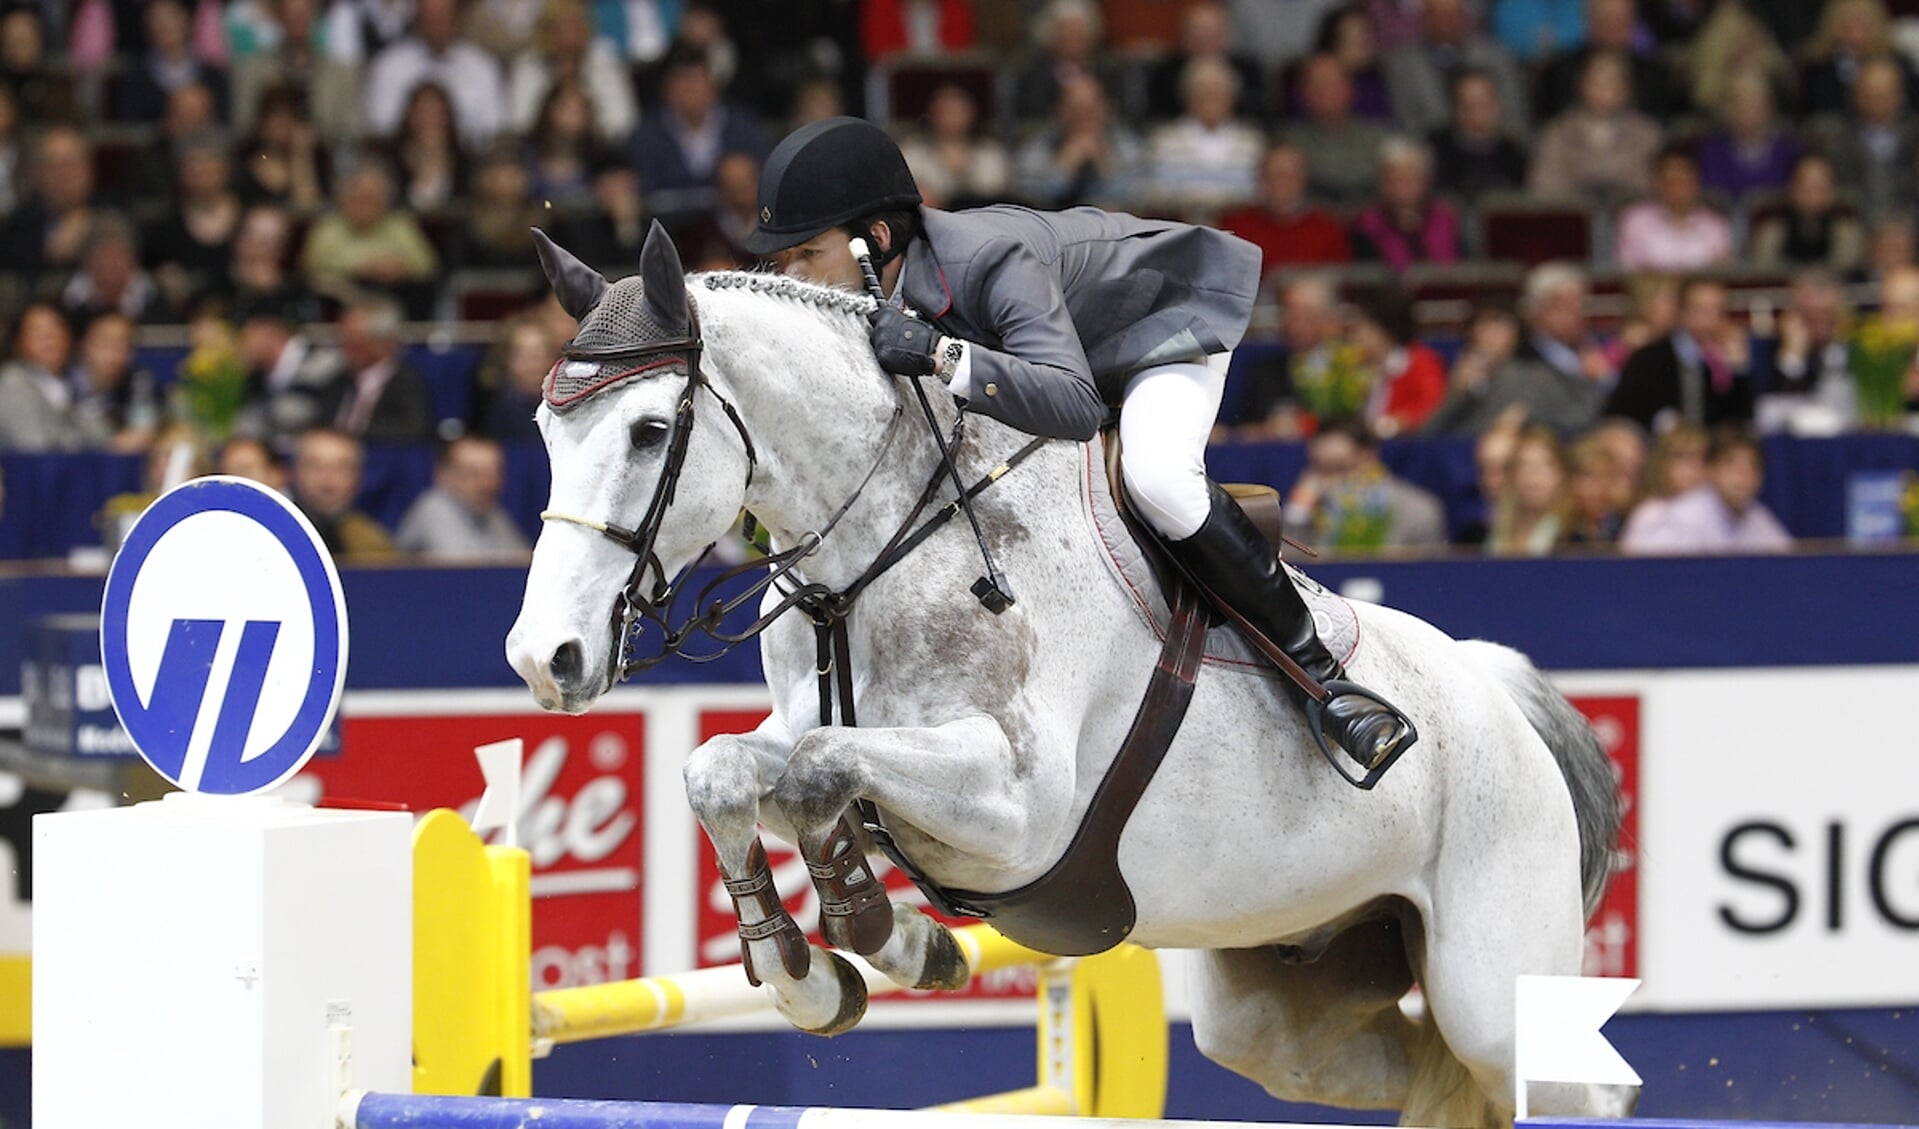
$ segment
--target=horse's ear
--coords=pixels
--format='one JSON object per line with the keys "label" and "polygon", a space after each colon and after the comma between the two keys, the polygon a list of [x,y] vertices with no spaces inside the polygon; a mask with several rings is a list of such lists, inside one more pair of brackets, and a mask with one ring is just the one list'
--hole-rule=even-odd
{"label": "horse's ear", "polygon": [[640,275],[643,285],[646,310],[656,324],[667,330],[684,334],[690,332],[691,324],[683,266],[674,243],[657,218],[651,226],[641,252]]}
{"label": "horse's ear", "polygon": [[574,319],[581,320],[599,303],[608,287],[606,279],[553,241],[543,230],[535,227],[532,231],[540,263],[562,308]]}

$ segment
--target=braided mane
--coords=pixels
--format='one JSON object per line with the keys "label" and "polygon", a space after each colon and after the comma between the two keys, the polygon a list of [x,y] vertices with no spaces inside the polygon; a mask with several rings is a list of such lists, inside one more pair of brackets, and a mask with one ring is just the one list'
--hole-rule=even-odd
{"label": "braided mane", "polygon": [[750,292],[794,301],[807,306],[845,316],[863,317],[874,309],[877,302],[870,296],[839,288],[822,286],[787,276],[755,271],[723,271],[692,275],[689,279],[712,291],[742,289]]}

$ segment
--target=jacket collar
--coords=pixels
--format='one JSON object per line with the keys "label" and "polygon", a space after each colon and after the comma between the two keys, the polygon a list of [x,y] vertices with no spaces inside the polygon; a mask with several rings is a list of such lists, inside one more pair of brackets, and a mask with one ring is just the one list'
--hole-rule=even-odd
{"label": "jacket collar", "polygon": [[921,237],[914,239],[907,249],[898,287],[908,303],[929,320],[937,320],[947,315],[952,309],[952,296],[944,271],[934,254],[931,242],[933,228],[942,225],[949,214],[936,209],[921,207],[923,228]]}

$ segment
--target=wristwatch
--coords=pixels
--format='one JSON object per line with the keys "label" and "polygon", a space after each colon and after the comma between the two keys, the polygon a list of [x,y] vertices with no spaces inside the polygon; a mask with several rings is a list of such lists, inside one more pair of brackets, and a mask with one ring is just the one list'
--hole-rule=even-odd
{"label": "wristwatch", "polygon": [[965,356],[965,342],[942,336],[933,349],[933,374],[941,380],[953,380],[955,372],[960,372],[960,359]]}
{"label": "wristwatch", "polygon": [[940,380],[950,382],[957,373],[958,367],[964,356],[965,342],[947,336],[942,341],[936,354],[934,374]]}

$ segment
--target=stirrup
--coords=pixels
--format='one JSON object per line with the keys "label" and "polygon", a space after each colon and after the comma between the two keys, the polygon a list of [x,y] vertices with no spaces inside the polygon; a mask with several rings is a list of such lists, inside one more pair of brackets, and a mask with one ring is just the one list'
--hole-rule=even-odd
{"label": "stirrup", "polygon": [[[1417,741],[1418,731],[1410,718],[1380,695],[1356,683],[1342,679],[1334,679],[1323,682],[1328,698],[1355,695],[1370,700],[1389,710],[1405,724],[1406,734],[1381,762],[1369,768],[1351,752],[1331,742],[1325,734],[1325,702],[1308,697],[1304,711],[1317,744],[1328,762],[1350,783],[1363,790],[1372,790],[1399,758]],[[1358,775],[1348,767],[1348,763],[1359,768],[1363,775]]]}

